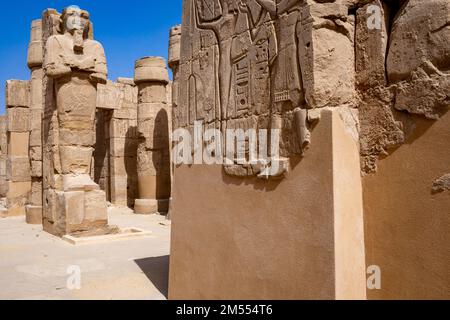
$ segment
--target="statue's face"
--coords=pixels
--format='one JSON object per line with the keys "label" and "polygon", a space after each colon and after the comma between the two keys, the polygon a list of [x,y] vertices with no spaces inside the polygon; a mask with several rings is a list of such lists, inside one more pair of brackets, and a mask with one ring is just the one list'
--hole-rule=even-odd
{"label": "statue's face", "polygon": [[65,27],[67,31],[72,32],[76,30],[83,31],[89,26],[89,21],[90,17],[88,12],[80,9],[80,8],[73,6],[75,7],[69,7],[65,9],[64,14],[63,22]]}

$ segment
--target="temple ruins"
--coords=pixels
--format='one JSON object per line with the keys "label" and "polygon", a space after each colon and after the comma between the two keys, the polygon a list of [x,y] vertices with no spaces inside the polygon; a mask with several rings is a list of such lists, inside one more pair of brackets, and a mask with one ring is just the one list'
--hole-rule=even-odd
{"label": "temple ruins", "polygon": [[[60,236],[68,234],[108,234],[116,230],[108,225],[107,206],[111,205],[135,208],[141,214],[167,213],[169,207],[171,180],[169,133],[170,109],[172,94],[166,63],[163,58],[148,58],[149,64],[136,71],[136,79],[119,78],[114,82],[107,79],[107,60],[102,45],[94,40],[93,27],[89,12],[70,6],[60,13],[52,8],[44,11],[41,19],[32,22],[28,58],[28,66],[31,72],[30,80],[23,81],[15,80],[8,81],[6,85],[7,115],[0,118],[1,153],[0,188],[3,206],[0,211],[3,217],[25,215],[29,224],[41,224],[47,232]],[[141,199],[154,202],[143,210],[134,204]],[[152,187],[147,187],[148,179],[152,181]]]}
{"label": "temple ruins", "polygon": [[[44,10],[41,18],[32,22],[27,62],[30,72],[30,79],[6,81],[6,114],[0,117],[0,217],[23,216],[28,224],[41,225],[45,231],[58,237],[69,235],[80,237],[113,234],[119,231],[108,220],[108,207],[129,208],[139,215],[161,214],[171,220],[171,242],[168,299],[338,299],[449,299],[450,287],[450,4],[448,0],[182,0],[182,23],[168,30],[168,57],[136,57],[133,78],[108,79],[108,53],[95,38],[90,13],[76,7]],[[383,287],[376,290],[368,289],[368,272],[375,267],[382,271]]]}

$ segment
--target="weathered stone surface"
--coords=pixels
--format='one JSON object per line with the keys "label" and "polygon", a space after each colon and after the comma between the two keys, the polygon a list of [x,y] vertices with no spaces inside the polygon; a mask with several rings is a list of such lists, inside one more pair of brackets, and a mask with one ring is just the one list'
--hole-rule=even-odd
{"label": "weathered stone surface", "polygon": [[31,190],[31,181],[20,182],[14,181],[7,181],[7,203],[8,215],[12,216],[21,215],[25,215],[25,207],[28,202]]}
{"label": "weathered stone surface", "polygon": [[410,82],[401,82],[397,84],[396,90],[395,109],[402,111],[406,111],[410,113],[425,116],[426,118],[435,120],[439,119],[441,115],[448,111],[450,107],[450,75],[440,75],[436,74],[428,75],[423,69],[419,69],[413,72],[413,80]]}
{"label": "weathered stone surface", "polygon": [[110,138],[138,138],[136,124],[136,120],[131,119],[127,119],[115,118],[111,120],[110,131]]}
{"label": "weathered stone surface", "polygon": [[99,84],[97,87],[98,92],[97,93],[97,108],[110,110],[119,109],[121,106],[121,101],[123,98],[123,90],[122,92],[121,87],[113,83],[108,83],[106,84]]}
{"label": "weathered stone surface", "polygon": [[424,62],[432,65],[439,70],[448,70],[450,67],[450,31],[448,27],[448,15],[450,11],[450,3],[446,0],[431,0],[427,1],[417,0],[409,0],[395,19],[392,29],[388,56],[387,61],[387,73],[391,82],[395,82],[409,79],[413,71],[417,70]]}
{"label": "weathered stone surface", "polygon": [[30,81],[11,80],[6,81],[6,106],[11,108],[12,107],[21,107],[28,108],[30,105]]}
{"label": "weathered stone surface", "polygon": [[30,163],[28,157],[23,157],[9,156],[7,163],[7,180],[15,182],[26,182],[31,181],[30,167]]}
{"label": "weathered stone surface", "polygon": [[123,84],[131,86],[135,86],[135,83],[133,78],[128,78],[120,77],[118,78],[117,79],[117,83]]}
{"label": "weathered stone surface", "polygon": [[[43,188],[42,179],[42,175],[36,177],[32,177],[32,184],[31,189],[30,202],[33,206],[37,206],[42,207],[43,203],[42,201],[43,193],[42,194]],[[42,168],[42,164],[41,162],[41,166]]]}
{"label": "weathered stone surface", "polygon": [[169,36],[169,54],[168,63],[169,67],[173,70],[175,66],[179,64],[180,58],[181,52],[180,54],[181,36],[181,25],[178,25],[171,28]]}
{"label": "weathered stone surface", "polygon": [[42,207],[36,206],[26,206],[26,220],[27,224],[38,225],[42,225]]}
{"label": "weathered stone surface", "polygon": [[13,156],[28,157],[29,153],[29,145],[28,141],[29,133],[27,132],[9,132],[8,135],[8,145],[7,152],[9,156]]}
{"label": "weathered stone surface", "polygon": [[11,108],[7,109],[8,125],[8,129],[6,129],[10,132],[29,132],[30,130],[30,110],[27,108]]}
{"label": "weathered stone surface", "polygon": [[135,74],[134,81],[137,85],[141,82],[162,82],[166,85],[169,81],[169,79],[165,59],[158,57],[147,57],[136,61],[135,66]]}
{"label": "weathered stone surface", "polygon": [[310,108],[314,108],[347,104],[352,104],[355,93],[355,79],[354,30],[355,24],[354,17],[346,14],[347,9],[343,4],[335,3],[316,3],[308,0],[309,4],[301,9],[301,27],[298,35],[299,41],[300,62],[306,101]]}
{"label": "weathered stone surface", "polygon": [[94,190],[85,193],[84,204],[84,220],[88,222],[104,221],[106,226],[108,218],[107,211],[107,207],[105,199],[105,192],[101,190]]}
{"label": "weathered stone surface", "polygon": [[368,173],[376,171],[377,163],[380,156],[387,156],[389,151],[394,148],[399,146],[405,142],[405,135],[403,131],[403,127],[401,122],[396,120],[393,113],[394,97],[392,90],[380,87],[375,89],[370,90],[364,94],[362,103],[360,104],[359,109],[361,128],[361,137],[360,144],[362,160],[362,171]]}
{"label": "weathered stone surface", "polygon": [[30,41],[28,49],[28,66],[30,69],[36,67],[42,66],[43,58],[42,32],[42,19],[32,21]]}
{"label": "weathered stone surface", "polygon": [[438,193],[440,193],[446,191],[450,191],[450,174],[446,174],[433,182],[433,189],[432,187],[433,192]]}
{"label": "weathered stone surface", "polygon": [[[355,38],[356,54],[356,81],[359,88],[363,89],[367,89],[387,84],[386,73],[386,58],[389,34],[387,29],[389,24],[389,19],[387,9],[380,0],[374,0],[361,7],[357,10],[356,39]],[[380,17],[379,25],[380,29],[376,28],[377,21],[373,21],[370,25],[369,23],[374,13],[369,9],[374,6],[379,9]]]}

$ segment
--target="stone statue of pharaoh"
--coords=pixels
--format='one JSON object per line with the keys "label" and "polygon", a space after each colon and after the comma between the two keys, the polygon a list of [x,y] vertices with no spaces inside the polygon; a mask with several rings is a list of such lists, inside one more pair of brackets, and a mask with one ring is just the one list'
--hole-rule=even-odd
{"label": "stone statue of pharaoh", "polygon": [[61,15],[61,28],[62,34],[51,36],[47,41],[44,69],[47,76],[54,79],[59,132],[59,156],[65,191],[74,190],[83,190],[87,191],[99,188],[90,178],[91,162],[95,137],[95,119],[97,88],[97,83],[105,83],[107,78],[107,68],[104,50],[100,43],[88,38],[91,25],[88,12],[75,7],[67,7]]}

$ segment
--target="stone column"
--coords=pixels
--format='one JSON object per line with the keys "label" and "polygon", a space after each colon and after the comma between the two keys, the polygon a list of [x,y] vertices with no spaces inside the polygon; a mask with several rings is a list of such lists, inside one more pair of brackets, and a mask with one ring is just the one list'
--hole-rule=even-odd
{"label": "stone column", "polygon": [[43,185],[42,176],[42,115],[43,109],[42,88],[43,74],[42,65],[43,61],[42,46],[42,20],[39,19],[32,22],[30,43],[28,50],[28,66],[31,71],[30,94],[30,146],[29,153],[31,172],[31,176],[32,190],[30,198],[30,203],[26,208],[26,215],[27,223],[32,224],[42,224],[42,189]]}
{"label": "stone column", "polygon": [[[179,127],[178,112],[179,114],[178,106],[179,84],[179,69],[180,61],[181,39],[181,25],[178,25],[171,28],[169,38],[169,56],[168,65],[172,71],[173,77],[171,89],[171,128],[170,133],[175,128]],[[172,163],[171,170],[172,184],[174,180],[174,166]],[[172,209],[170,206],[167,218],[170,219],[170,214]],[[172,187],[173,190],[173,184]]]}
{"label": "stone column", "polygon": [[7,170],[7,184],[8,188],[7,197],[7,202],[8,216],[25,215],[25,207],[28,202],[31,189],[31,183],[30,164],[28,155],[29,149],[29,131],[30,125],[29,121],[30,89],[30,81],[8,80],[6,86],[7,124],[7,141],[8,147]]}
{"label": "stone column", "polygon": [[[178,25],[171,28],[170,32],[169,45],[169,57],[168,64],[171,69],[173,73],[172,94],[172,107],[175,111],[178,105],[178,88],[180,56],[181,32],[181,27],[182,26]],[[174,123],[174,127],[178,127],[178,123]],[[173,121],[176,121],[176,118],[174,116]]]}
{"label": "stone column", "polygon": [[135,203],[135,213],[140,214],[167,213],[169,206],[171,189],[170,174],[170,155],[168,113],[166,87],[169,81],[165,59],[158,57],[147,57],[137,61],[135,67],[135,82],[138,87],[138,132],[140,136],[140,141],[138,149],[137,169],[138,171],[138,190],[140,199],[137,199]]}

